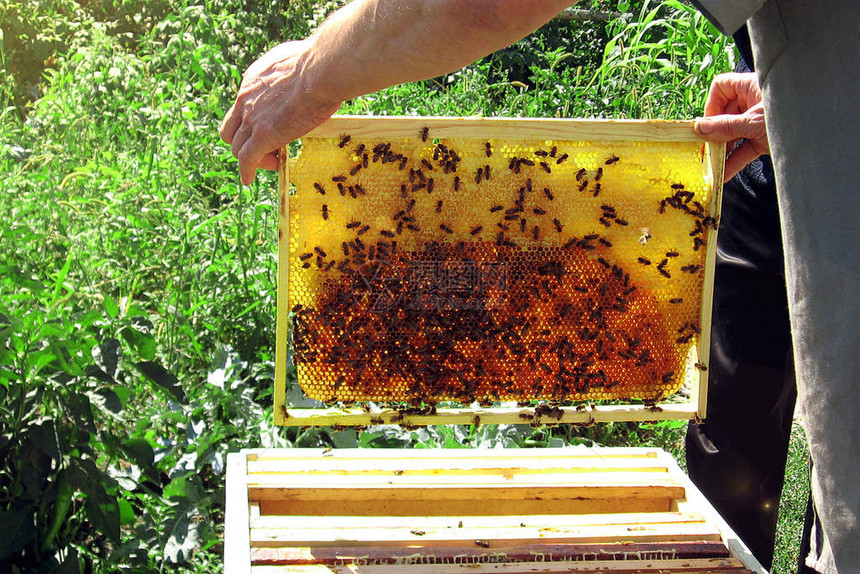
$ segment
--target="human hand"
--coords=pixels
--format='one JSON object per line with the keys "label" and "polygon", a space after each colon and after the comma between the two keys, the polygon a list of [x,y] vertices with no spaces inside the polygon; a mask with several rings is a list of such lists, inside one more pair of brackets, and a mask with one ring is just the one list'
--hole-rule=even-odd
{"label": "human hand", "polygon": [[263,55],[246,70],[235,102],[224,118],[219,131],[221,138],[230,145],[233,155],[239,159],[240,179],[246,186],[253,181],[257,169],[275,170],[278,166],[278,149],[303,135],[330,117],[339,107],[341,102],[329,98],[315,90],[313,78],[305,71],[312,54],[312,41],[304,40],[280,44]]}
{"label": "human hand", "polygon": [[725,182],[730,179],[747,165],[761,155],[770,153],[766,129],[761,90],[755,73],[729,73],[718,75],[712,82],[705,107],[704,118],[697,118],[694,127],[695,131],[706,140],[718,142],[727,142],[727,157],[725,167]]}

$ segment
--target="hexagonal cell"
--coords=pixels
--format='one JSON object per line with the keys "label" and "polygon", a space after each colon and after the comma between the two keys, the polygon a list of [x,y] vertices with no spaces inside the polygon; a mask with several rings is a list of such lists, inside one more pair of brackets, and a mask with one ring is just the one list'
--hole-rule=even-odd
{"label": "hexagonal cell", "polygon": [[707,212],[713,186],[703,177],[699,143],[473,139],[449,138],[430,145],[416,138],[393,141],[355,137],[342,149],[338,139],[308,138],[289,172],[297,190],[290,198],[289,308],[294,311],[292,346],[301,386],[310,397],[325,401],[481,402],[524,399],[581,400],[619,398],[659,399],[675,392],[681,384],[686,357],[699,332],[706,241],[716,222]]}

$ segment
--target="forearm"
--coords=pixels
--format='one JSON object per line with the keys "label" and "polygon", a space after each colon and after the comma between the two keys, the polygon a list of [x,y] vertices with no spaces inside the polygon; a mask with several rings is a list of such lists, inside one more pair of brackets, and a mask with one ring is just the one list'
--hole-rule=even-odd
{"label": "forearm", "polygon": [[308,51],[302,66],[309,91],[324,94],[327,99],[338,102],[375,91],[391,85],[438,76],[458,69],[487,54],[511,44],[532,32],[577,0],[356,0],[332,16],[312,37],[313,49]]}

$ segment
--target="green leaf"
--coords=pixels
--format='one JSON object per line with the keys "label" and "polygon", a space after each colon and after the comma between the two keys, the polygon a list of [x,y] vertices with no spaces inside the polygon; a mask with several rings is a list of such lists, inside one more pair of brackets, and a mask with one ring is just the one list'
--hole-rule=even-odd
{"label": "green leaf", "polygon": [[0,562],[7,559],[34,542],[36,536],[35,517],[36,506],[32,505],[19,505],[14,505],[10,510],[0,513]]}
{"label": "green leaf", "polygon": [[41,500],[44,491],[48,484],[48,479],[51,469],[51,457],[42,452],[36,445],[32,438],[28,438],[23,444],[24,448],[21,449],[19,456],[15,462],[17,469],[18,478],[26,490],[29,497],[34,500]]}
{"label": "green leaf", "polygon": [[199,485],[195,483],[192,479],[185,477],[173,479],[163,490],[163,497],[175,500],[184,500],[190,503],[194,503],[202,498],[203,493]]}
{"label": "green leaf", "polygon": [[192,520],[197,514],[196,508],[192,507],[183,507],[182,512],[180,512],[173,523],[169,533],[169,537],[164,549],[164,557],[171,563],[177,564],[186,562],[197,545],[199,538],[199,523]]}
{"label": "green leaf", "polygon": [[68,471],[69,482],[78,490],[86,495],[85,507],[86,518],[92,522],[97,532],[102,534],[114,542],[120,542],[120,519],[119,506],[116,498],[108,493],[108,489],[114,489],[117,483],[107,475],[100,471],[90,459],[73,459]]}
{"label": "green leaf", "polygon": [[104,307],[105,311],[110,318],[114,319],[118,316],[119,312],[119,308],[117,304],[111,296],[105,294],[104,303]]}
{"label": "green leaf", "polygon": [[96,429],[91,406],[89,398],[85,395],[80,394],[73,392],[69,392],[63,399],[66,409],[66,414],[70,415],[74,423],[81,429],[89,433],[95,433]]}
{"label": "green leaf", "polygon": [[115,338],[111,338],[92,348],[92,356],[97,366],[115,383],[120,371],[122,360],[122,348],[119,340]]}
{"label": "green leaf", "polygon": [[185,394],[177,378],[158,363],[150,361],[143,361],[135,364],[141,373],[153,382],[170,393],[179,403],[185,403],[186,399]]}
{"label": "green leaf", "polygon": [[118,505],[120,513],[120,521],[123,526],[127,526],[136,523],[137,517],[133,507],[126,499],[120,498],[118,501]]}
{"label": "green leaf", "polygon": [[55,281],[54,285],[53,298],[49,306],[52,307],[56,304],[60,297],[62,290],[66,288],[65,281],[70,269],[73,258],[73,253],[69,252],[61,269],[55,276]]}
{"label": "green leaf", "polygon": [[115,497],[109,495],[100,483],[90,484],[90,488],[86,490],[87,496],[85,506],[87,514],[87,518],[93,523],[97,531],[116,543],[120,541],[120,512],[118,503]]}
{"label": "green leaf", "polygon": [[29,435],[31,440],[41,452],[47,455],[55,461],[59,461],[61,457],[61,451],[60,440],[57,433],[56,425],[54,420],[48,419],[32,425],[29,430]]}
{"label": "green leaf", "polygon": [[107,410],[114,414],[117,414],[121,412],[123,407],[122,402],[117,394],[112,389],[102,389],[90,394],[91,402],[99,407],[103,410]]}
{"label": "green leaf", "polygon": [[141,467],[144,472],[151,467],[154,463],[154,452],[152,447],[146,440],[137,438],[130,438],[122,442],[121,449],[130,460]]}
{"label": "green leaf", "polygon": [[564,440],[558,437],[551,437],[548,442],[548,448],[558,448],[562,447],[567,446]]}
{"label": "green leaf", "polygon": [[150,361],[155,357],[156,351],[156,342],[152,332],[152,325],[146,318],[140,317],[132,317],[128,326],[122,329],[120,333],[124,340],[136,351],[140,358],[146,361]]}
{"label": "green leaf", "polygon": [[118,386],[113,389],[113,391],[121,402],[123,408],[128,402],[133,393],[132,389],[127,388]]}

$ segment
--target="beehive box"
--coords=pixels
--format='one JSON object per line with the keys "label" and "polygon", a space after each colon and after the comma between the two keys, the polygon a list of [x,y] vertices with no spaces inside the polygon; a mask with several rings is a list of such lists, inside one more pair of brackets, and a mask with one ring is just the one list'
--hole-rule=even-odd
{"label": "beehive box", "polygon": [[576,448],[558,449],[456,449],[452,450],[318,449],[249,450],[228,455],[225,567],[226,574],[287,572],[294,573],[410,574],[574,572],[765,573],[667,453],[655,448]]}
{"label": "beehive box", "polygon": [[[303,139],[300,157],[282,164],[279,239],[278,352],[275,401],[283,406],[288,337],[303,392],[319,401],[351,405],[357,401],[410,402],[411,408],[372,414],[357,410],[320,413],[276,411],[278,424],[334,424],[537,421],[589,423],[605,417],[644,420],[704,416],[710,281],[719,207],[723,155],[694,136],[691,122],[335,117]],[[646,406],[563,408],[565,402],[639,398]],[[686,377],[692,388],[692,401],[680,406],[656,405],[679,390]],[[436,409],[437,403],[480,404],[480,409]],[[492,408],[499,401],[516,401],[524,410]]]}

